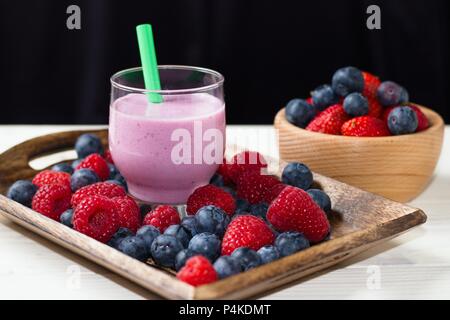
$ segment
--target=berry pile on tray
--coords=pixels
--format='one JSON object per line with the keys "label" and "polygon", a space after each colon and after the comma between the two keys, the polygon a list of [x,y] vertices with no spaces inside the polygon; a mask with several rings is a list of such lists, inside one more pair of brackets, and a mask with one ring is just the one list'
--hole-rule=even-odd
{"label": "berry pile on tray", "polygon": [[8,190],[8,197],[62,224],[108,245],[140,261],[152,261],[157,265],[175,270],[179,279],[195,286],[213,282],[276,260],[305,249],[330,237],[330,225],[327,216],[331,211],[331,202],[329,196],[321,190],[313,188],[313,175],[307,166],[301,163],[290,163],[284,168],[281,179],[267,174],[266,160],[257,152],[245,151],[237,154],[229,161],[224,161],[208,185],[197,188],[188,198],[185,210],[186,215],[182,214],[174,207],[167,205],[150,206],[140,205],[128,195],[126,181],[115,166],[110,153],[104,149],[99,138],[91,134],[83,134],[78,139],[74,146],[79,158],[71,163],[57,164],[50,169],[39,172],[31,181],[25,180],[16,181]]}
{"label": "berry pile on tray", "polygon": [[286,106],[285,112],[286,118],[290,123],[310,131],[328,134],[361,137],[373,137],[409,134],[427,129],[429,125],[427,117],[417,106],[410,103],[408,91],[400,85],[392,81],[381,82],[377,76],[360,70],[354,67],[349,66],[337,70],[332,77],[331,84],[325,84],[318,87],[311,92],[311,97],[305,99],[292,99]]}

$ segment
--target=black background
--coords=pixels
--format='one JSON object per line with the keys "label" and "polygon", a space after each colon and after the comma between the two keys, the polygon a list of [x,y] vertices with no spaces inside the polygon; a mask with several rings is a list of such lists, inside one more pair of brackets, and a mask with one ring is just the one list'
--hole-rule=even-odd
{"label": "black background", "polygon": [[[329,81],[334,70],[344,65],[354,65],[400,83],[409,90],[412,101],[432,107],[443,115],[450,123],[449,92],[449,4],[443,0],[340,1],[234,0],[119,0],[62,1],[58,0],[10,1],[0,0],[0,72],[1,104],[0,123],[107,123],[110,84],[109,77],[116,71],[140,64],[135,32],[135,25],[148,22],[153,24],[159,63],[196,65],[214,69],[225,75],[225,83],[228,123],[271,123],[277,110],[293,97],[307,97],[311,89]],[[381,8],[382,29],[370,31],[366,27],[366,7],[371,4],[378,4]],[[81,7],[81,30],[67,30],[66,25],[66,7],[74,3]]]}

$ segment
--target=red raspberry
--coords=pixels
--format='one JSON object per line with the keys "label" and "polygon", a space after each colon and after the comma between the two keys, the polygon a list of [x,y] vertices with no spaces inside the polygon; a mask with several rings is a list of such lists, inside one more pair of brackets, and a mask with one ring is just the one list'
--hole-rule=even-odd
{"label": "red raspberry", "polygon": [[307,103],[311,105],[313,105],[313,102],[312,97],[308,97],[306,100]]}
{"label": "red raspberry", "polygon": [[69,173],[63,172],[58,172],[50,170],[45,170],[40,172],[33,178],[32,183],[39,187],[50,184],[61,184],[69,187],[70,189],[70,181],[71,177]]}
{"label": "red raspberry", "polygon": [[220,164],[219,169],[218,167],[217,173],[221,175],[223,179],[225,184],[228,184],[232,182],[231,178],[229,174],[229,170],[230,165],[226,163],[226,159],[224,159],[222,164]]}
{"label": "red raspberry", "polygon": [[222,209],[229,215],[233,215],[236,208],[235,200],[231,194],[214,185],[208,184],[209,185],[202,186],[194,190],[194,191],[189,197],[187,201],[187,205],[186,210],[189,215],[194,215],[202,207],[209,205],[213,205]]}
{"label": "red raspberry", "polygon": [[218,280],[218,277],[216,272],[210,261],[206,258],[202,256],[198,255],[192,257],[187,260],[185,265],[177,274],[177,278],[184,282],[194,286],[197,286],[214,282]]}
{"label": "red raspberry", "polygon": [[54,220],[59,221],[60,215],[65,211],[70,208],[71,190],[68,186],[61,184],[47,184],[40,187],[34,196],[32,200],[32,209]]}
{"label": "red raspberry", "polygon": [[118,215],[119,227],[123,227],[129,229],[135,233],[140,226],[140,220],[141,220],[139,207],[135,201],[131,197],[127,196],[120,197],[116,197],[112,199],[116,205]]}
{"label": "red raspberry", "polygon": [[98,176],[103,181],[109,178],[110,173],[109,168],[106,161],[105,161],[101,155],[97,154],[91,154],[81,161],[81,163],[76,167],[76,171],[77,170],[84,168],[90,169],[94,171]]}
{"label": "red raspberry", "polygon": [[103,159],[104,157],[105,161],[111,164],[114,164],[114,162],[112,158],[112,154],[111,154],[110,150],[106,150],[104,153]]}
{"label": "red raspberry", "polygon": [[143,225],[152,225],[160,230],[162,234],[169,226],[180,223],[180,219],[178,211],[174,207],[167,205],[160,205],[153,210],[146,214],[143,221]]}
{"label": "red raspberry", "polygon": [[113,235],[117,230],[119,226],[118,221],[118,216],[115,204],[113,200],[99,195],[95,195],[83,199],[76,208],[73,215],[73,228],[78,231],[99,241],[105,243],[110,240]]}
{"label": "red raspberry", "polygon": [[89,197],[95,195],[100,195],[109,198],[121,197],[126,196],[126,192],[123,187],[113,183],[103,182],[99,182],[94,184],[85,186],[77,190],[73,195],[71,201],[73,207],[75,208],[84,198]]}
{"label": "red raspberry", "polygon": [[420,110],[420,108],[414,105],[409,105],[415,112],[417,116],[418,120],[418,128],[417,126],[416,132],[419,132],[424,130],[428,128],[429,127],[429,123],[428,119],[424,113]]}
{"label": "red raspberry", "polygon": [[266,194],[270,192],[272,187],[276,185],[281,183],[278,179],[273,176],[267,175],[262,175],[255,171],[248,171],[241,174],[237,182],[237,194],[238,198],[245,199],[251,204],[255,204],[261,202],[266,198]]}
{"label": "red raspberry", "polygon": [[369,99],[376,99],[376,93],[378,88],[381,83],[380,79],[374,75],[363,71],[364,84],[363,95],[367,97]]}
{"label": "red raspberry", "polygon": [[323,133],[329,134],[340,135],[342,125],[350,118],[345,112],[341,104],[337,104],[329,107],[317,115],[309,124],[306,128],[306,130]]}
{"label": "red raspberry", "polygon": [[379,103],[377,99],[372,98],[368,98],[369,110],[368,114],[366,115],[374,117],[379,118],[381,117],[383,112],[383,108],[381,104]]}
{"label": "red raspberry", "polygon": [[272,231],[266,223],[260,218],[250,215],[237,216],[229,225],[222,240],[222,255],[229,255],[236,249],[240,247],[245,247],[257,250],[263,246],[273,244],[275,237]]}
{"label": "red raspberry", "polygon": [[368,137],[373,137],[390,136],[391,134],[386,124],[383,120],[376,118],[368,116],[360,116],[352,119],[343,124],[342,129],[342,134],[345,136]]}
{"label": "red raspberry", "polygon": [[227,168],[228,174],[231,180],[236,183],[240,174],[246,171],[250,170],[254,170],[260,172],[260,169],[267,167],[266,161],[262,155],[257,152],[251,151],[243,151],[233,156],[230,163]]}
{"label": "red raspberry", "polygon": [[387,126],[388,121],[388,117],[390,113],[395,107],[393,106],[388,106],[390,107],[386,107],[383,112],[382,115],[381,119],[385,122]]}
{"label": "red raspberry", "polygon": [[295,231],[303,233],[310,242],[318,242],[324,239],[328,234],[330,230],[330,226],[325,213],[312,199],[306,191],[292,186],[287,186],[272,203],[269,207],[267,214],[267,219],[277,231]]}
{"label": "red raspberry", "polygon": [[287,185],[281,183],[277,183],[279,184],[276,184],[265,193],[264,198],[264,202],[267,202],[265,203],[270,204],[281,192]]}

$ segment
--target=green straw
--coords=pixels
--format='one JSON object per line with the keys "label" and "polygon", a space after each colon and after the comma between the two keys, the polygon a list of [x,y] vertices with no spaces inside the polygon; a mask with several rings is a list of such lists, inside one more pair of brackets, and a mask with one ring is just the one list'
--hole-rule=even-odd
{"label": "green straw", "polygon": [[[140,53],[145,86],[145,90],[161,90],[161,88],[155,50],[152,28],[150,24],[137,25],[136,29]],[[157,93],[149,93],[148,96],[149,102],[156,103],[160,103],[164,100],[161,95]]]}

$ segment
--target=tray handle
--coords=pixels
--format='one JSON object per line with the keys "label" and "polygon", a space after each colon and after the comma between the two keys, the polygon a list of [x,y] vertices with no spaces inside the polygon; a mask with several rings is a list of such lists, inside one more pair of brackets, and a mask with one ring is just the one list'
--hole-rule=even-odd
{"label": "tray handle", "polygon": [[37,137],[23,142],[7,150],[0,155],[0,193],[5,194],[9,186],[15,181],[21,179],[30,179],[38,172],[29,166],[29,162],[34,158],[59,152],[72,149],[77,138],[84,133],[92,133],[97,135],[101,138],[103,145],[107,146],[108,138],[107,128],[100,130],[83,130],[60,132]]}

